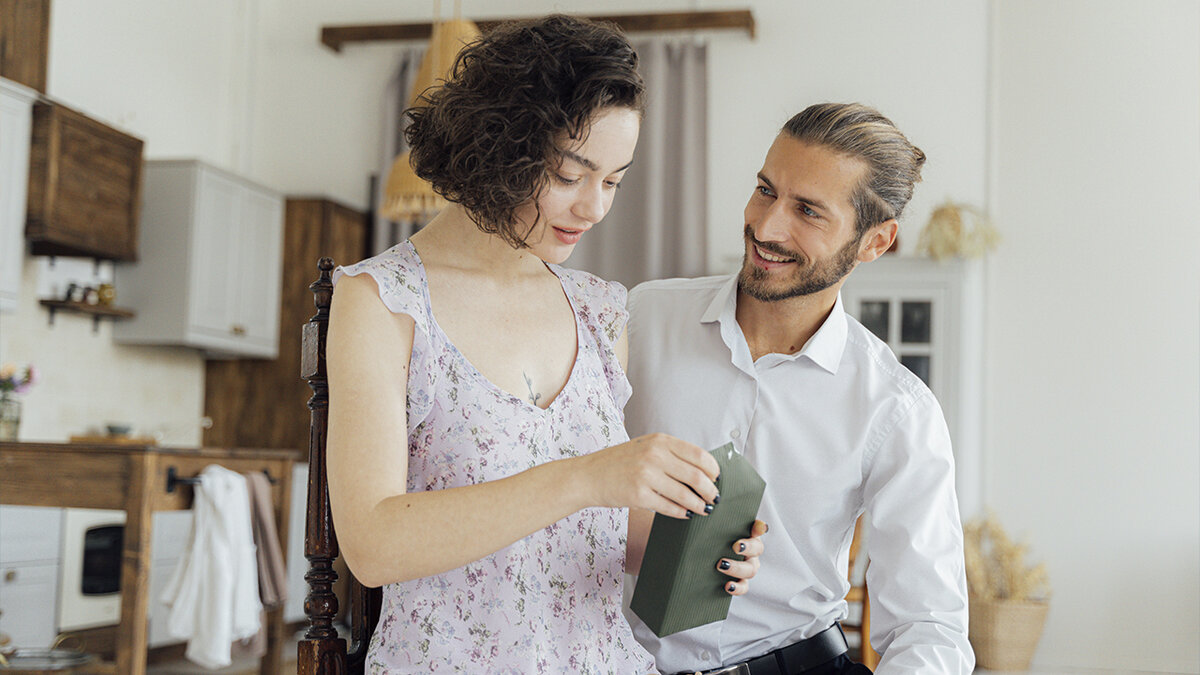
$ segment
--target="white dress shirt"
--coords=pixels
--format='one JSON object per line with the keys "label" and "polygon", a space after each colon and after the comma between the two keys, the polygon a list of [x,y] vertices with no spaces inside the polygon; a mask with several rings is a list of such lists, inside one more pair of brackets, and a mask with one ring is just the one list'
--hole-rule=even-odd
{"label": "white dress shirt", "polygon": [[876,673],[971,673],[975,659],[967,638],[967,602],[960,518],[954,488],[954,466],[949,434],[939,405],[928,387],[899,363],[887,346],[844,312],[840,296],[827,320],[797,354],[767,354],[754,361],[736,318],[736,276],[656,281],[640,285],[629,295],[630,377],[635,392],[625,411],[630,436],[662,431],[711,450],[731,440],[768,483],[758,518],[769,524],[761,567],[747,595],[733,598],[728,619],[658,639],[629,609],[625,610],[637,638],[654,656],[661,673],[708,669],[743,661],[813,635],[847,616],[847,562],[855,521],[864,511],[873,645],[882,655]]}

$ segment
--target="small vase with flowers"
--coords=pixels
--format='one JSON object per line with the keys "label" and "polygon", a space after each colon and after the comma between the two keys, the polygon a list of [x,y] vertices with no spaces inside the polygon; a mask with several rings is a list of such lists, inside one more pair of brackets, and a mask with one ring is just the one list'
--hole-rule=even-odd
{"label": "small vase with flowers", "polygon": [[26,366],[23,370],[10,363],[0,366],[0,441],[17,441],[21,415],[21,403],[19,396],[29,390],[36,381],[37,373],[32,365]]}

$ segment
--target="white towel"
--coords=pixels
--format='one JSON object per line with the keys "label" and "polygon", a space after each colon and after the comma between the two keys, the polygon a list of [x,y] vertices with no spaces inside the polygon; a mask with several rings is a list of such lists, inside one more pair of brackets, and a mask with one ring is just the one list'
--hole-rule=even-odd
{"label": "white towel", "polygon": [[170,636],[187,640],[186,658],[210,670],[231,665],[231,646],[233,642],[251,637],[259,630],[262,606],[259,597],[256,556],[252,533],[249,498],[245,478],[216,464],[204,468],[195,490],[193,527],[187,548],[168,582],[162,598],[169,608],[167,627]]}

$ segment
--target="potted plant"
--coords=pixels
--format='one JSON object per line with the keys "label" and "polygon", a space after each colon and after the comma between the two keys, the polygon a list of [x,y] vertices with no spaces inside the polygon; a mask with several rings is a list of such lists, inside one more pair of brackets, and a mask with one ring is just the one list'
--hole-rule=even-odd
{"label": "potted plant", "polygon": [[1032,565],[1026,564],[1028,546],[1013,541],[990,513],[986,518],[973,520],[964,526],[964,548],[969,597],[969,639],[974,649],[978,666],[989,670],[1018,671],[1028,670],[1044,626],[1050,592],[1045,564]]}

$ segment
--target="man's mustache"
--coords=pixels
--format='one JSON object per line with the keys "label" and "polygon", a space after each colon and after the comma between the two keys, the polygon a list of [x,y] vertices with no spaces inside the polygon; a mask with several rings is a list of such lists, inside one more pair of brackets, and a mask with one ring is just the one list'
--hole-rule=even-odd
{"label": "man's mustache", "polygon": [[752,228],[748,223],[744,229],[744,236],[760,249],[781,257],[786,257],[800,262],[804,259],[800,254],[786,249],[778,245],[759,241],[754,237]]}

